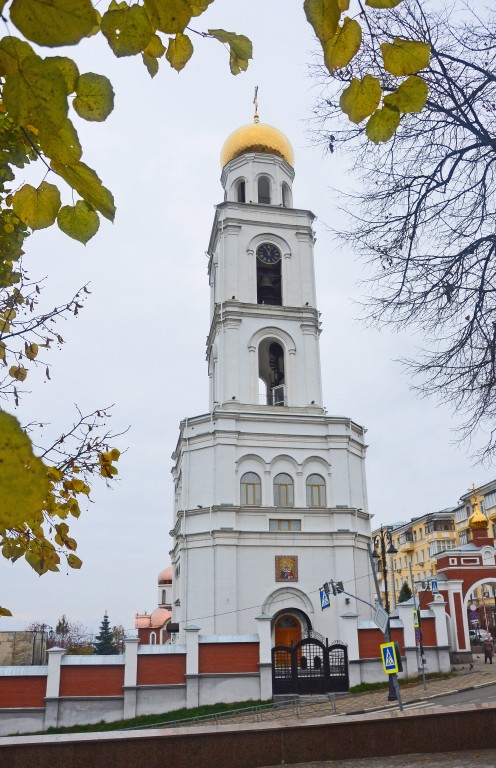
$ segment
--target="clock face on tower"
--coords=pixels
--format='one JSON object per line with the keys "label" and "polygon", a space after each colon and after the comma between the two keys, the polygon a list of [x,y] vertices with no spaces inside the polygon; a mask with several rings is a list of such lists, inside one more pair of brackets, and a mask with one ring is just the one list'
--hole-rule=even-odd
{"label": "clock face on tower", "polygon": [[262,263],[269,264],[274,264],[278,262],[281,258],[281,253],[278,247],[271,243],[263,243],[258,246],[256,253],[257,257]]}

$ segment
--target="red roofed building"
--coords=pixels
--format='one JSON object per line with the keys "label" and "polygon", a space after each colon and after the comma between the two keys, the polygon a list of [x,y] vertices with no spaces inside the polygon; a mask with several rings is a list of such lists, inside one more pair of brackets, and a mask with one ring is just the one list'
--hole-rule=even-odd
{"label": "red roofed building", "polygon": [[135,619],[135,627],[138,631],[138,636],[141,643],[146,645],[163,644],[170,641],[170,634],[167,628],[172,616],[171,608],[173,567],[170,565],[158,573],[158,606],[152,613],[136,614]]}

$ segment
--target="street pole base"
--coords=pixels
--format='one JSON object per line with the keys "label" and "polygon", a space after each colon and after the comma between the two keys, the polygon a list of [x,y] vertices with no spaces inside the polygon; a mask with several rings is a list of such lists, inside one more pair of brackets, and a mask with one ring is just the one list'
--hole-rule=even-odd
{"label": "street pole base", "polygon": [[396,693],[390,692],[388,696],[388,701],[398,701]]}

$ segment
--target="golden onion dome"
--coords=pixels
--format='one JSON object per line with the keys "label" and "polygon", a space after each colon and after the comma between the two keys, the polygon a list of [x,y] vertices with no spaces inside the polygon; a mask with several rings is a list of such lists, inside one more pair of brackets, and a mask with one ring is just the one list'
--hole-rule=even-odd
{"label": "golden onion dome", "polygon": [[469,519],[469,525],[470,529],[481,529],[488,528],[488,520],[486,516],[477,508]]}
{"label": "golden onion dome", "polygon": [[488,528],[489,523],[487,518],[482,512],[480,506],[480,502],[483,501],[484,496],[479,496],[474,492],[470,500],[470,501],[474,508],[474,511],[468,520],[470,529],[481,529]]}
{"label": "golden onion dome", "polygon": [[223,167],[232,160],[244,154],[249,153],[275,154],[284,159],[290,166],[294,166],[294,153],[291,144],[286,136],[276,128],[270,125],[259,122],[257,116],[252,124],[244,125],[230,134],[223,146],[221,153],[221,166]]}

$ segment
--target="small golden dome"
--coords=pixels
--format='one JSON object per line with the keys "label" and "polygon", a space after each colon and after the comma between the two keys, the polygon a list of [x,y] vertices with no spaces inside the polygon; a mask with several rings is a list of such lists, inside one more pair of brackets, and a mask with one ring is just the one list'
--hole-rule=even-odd
{"label": "small golden dome", "polygon": [[480,508],[480,502],[483,501],[484,496],[479,496],[474,492],[470,500],[470,501],[474,508],[474,512],[469,519],[469,525],[470,529],[481,529],[488,528],[489,523],[487,518],[482,512]]}
{"label": "small golden dome", "polygon": [[242,155],[250,152],[277,155],[284,159],[293,168],[294,160],[294,154],[291,144],[285,135],[273,126],[258,122],[256,118],[254,123],[243,126],[232,132],[224,143],[221,153],[221,166],[223,167],[232,160]]}
{"label": "small golden dome", "polygon": [[470,529],[481,529],[488,528],[488,520],[486,516],[478,509],[476,510],[469,519],[469,525]]}

